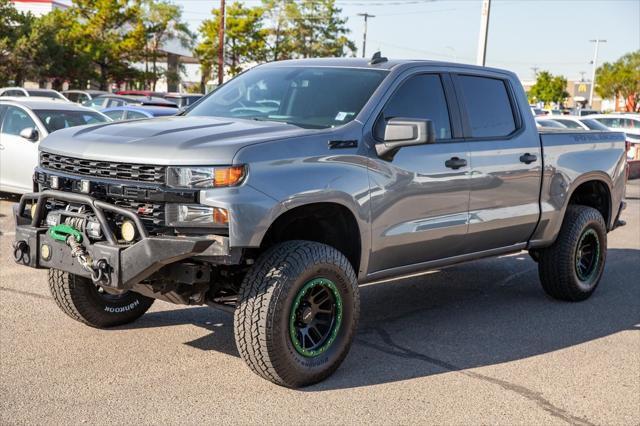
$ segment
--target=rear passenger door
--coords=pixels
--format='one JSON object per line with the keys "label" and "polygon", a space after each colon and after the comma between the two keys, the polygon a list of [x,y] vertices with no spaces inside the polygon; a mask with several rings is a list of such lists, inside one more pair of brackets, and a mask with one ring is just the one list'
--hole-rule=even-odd
{"label": "rear passenger door", "polygon": [[[536,226],[539,216],[539,197],[542,168],[542,156],[538,131],[524,120],[516,99],[517,93],[503,74],[487,75],[484,71],[482,75],[458,74],[453,76],[462,114],[464,133],[469,146],[470,162],[469,228],[466,240],[466,252],[477,252],[514,245],[528,241]],[[520,105],[527,101],[520,99]]]}

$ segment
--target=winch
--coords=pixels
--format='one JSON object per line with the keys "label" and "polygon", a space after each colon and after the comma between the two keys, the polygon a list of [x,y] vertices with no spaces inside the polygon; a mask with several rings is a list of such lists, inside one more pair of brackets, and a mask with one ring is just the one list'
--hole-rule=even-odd
{"label": "winch", "polygon": [[105,259],[93,260],[82,244],[83,236],[81,232],[67,223],[64,223],[50,227],[48,232],[52,239],[64,243],[70,247],[72,257],[77,259],[82,268],[89,272],[94,283],[101,282],[108,267],[108,264]]}

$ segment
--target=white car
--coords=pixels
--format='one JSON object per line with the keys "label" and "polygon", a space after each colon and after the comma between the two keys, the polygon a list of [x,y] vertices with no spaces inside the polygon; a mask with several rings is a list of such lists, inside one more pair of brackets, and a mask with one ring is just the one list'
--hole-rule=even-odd
{"label": "white car", "polygon": [[605,131],[609,130],[609,128],[589,116],[581,116],[559,115],[551,115],[553,116],[548,116],[544,119],[551,120],[561,124],[568,128],[572,129],[595,130]]}
{"label": "white car", "polygon": [[625,132],[627,139],[627,145],[628,147],[627,156],[629,167],[629,178],[640,178],[640,114],[599,114],[588,117],[594,119],[606,126],[611,130]]}
{"label": "white car", "polygon": [[6,87],[4,88],[0,88],[0,98],[9,97],[32,97],[45,98],[64,101],[69,101],[68,99],[56,90],[48,89],[27,89],[20,87]]}
{"label": "white car", "polygon": [[113,121],[103,114],[92,109],[80,106],[74,103],[45,100],[41,98],[14,98],[0,97],[0,191],[20,194],[33,191],[32,173],[38,162],[38,143],[50,133],[68,127],[82,125],[108,122]]}

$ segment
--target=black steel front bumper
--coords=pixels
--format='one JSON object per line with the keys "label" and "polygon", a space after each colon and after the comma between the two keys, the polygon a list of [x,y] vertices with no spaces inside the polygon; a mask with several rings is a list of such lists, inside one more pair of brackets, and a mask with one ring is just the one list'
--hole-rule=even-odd
{"label": "black steel front bumper", "polygon": [[[71,251],[65,243],[55,240],[49,235],[47,226],[43,226],[47,200],[56,200],[84,205],[90,208],[99,222],[106,241],[91,243],[89,238],[83,238],[82,244],[93,260],[104,260],[108,266],[104,272],[104,279],[98,284],[118,289],[126,290],[149,277],[166,265],[199,255],[223,261],[231,255],[227,237],[217,235],[192,237],[172,236],[150,236],[139,218],[134,212],[94,198],[88,195],[50,190],[40,192],[23,195],[19,204],[14,207],[16,226],[14,249],[14,256],[17,262],[36,268],[53,268],[91,278],[91,273],[84,269],[75,258],[71,256]],[[135,224],[140,240],[133,244],[125,245],[119,243],[105,216],[106,211],[128,218]],[[32,218],[25,213],[26,205],[36,203]]]}

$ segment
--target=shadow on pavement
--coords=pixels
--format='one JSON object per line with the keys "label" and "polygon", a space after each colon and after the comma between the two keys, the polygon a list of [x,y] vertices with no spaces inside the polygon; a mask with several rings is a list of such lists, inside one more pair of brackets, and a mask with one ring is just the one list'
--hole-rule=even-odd
{"label": "shadow on pavement", "polygon": [[[553,300],[544,295],[538,280],[536,264],[525,254],[463,264],[416,278],[361,287],[361,317],[359,330],[349,356],[338,371],[323,383],[304,389],[310,391],[350,388],[398,381],[512,361],[551,352],[634,328],[640,321],[640,286],[636,280],[640,270],[640,250],[610,248],[604,277],[593,297],[583,303],[566,303]],[[214,350],[238,357],[233,334],[233,319],[230,314],[206,308],[188,308],[170,311],[150,313],[126,328],[142,328],[192,324],[211,330],[211,334],[185,344],[203,350]]]}

